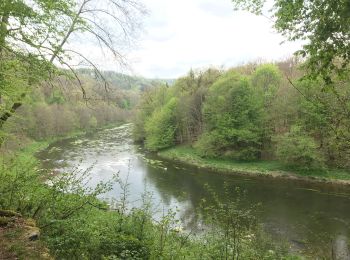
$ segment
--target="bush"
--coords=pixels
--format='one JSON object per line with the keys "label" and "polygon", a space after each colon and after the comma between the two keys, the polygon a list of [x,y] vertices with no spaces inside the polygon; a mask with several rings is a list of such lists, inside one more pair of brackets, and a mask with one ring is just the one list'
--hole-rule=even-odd
{"label": "bush", "polygon": [[204,133],[199,140],[195,143],[194,147],[198,150],[200,155],[204,157],[218,157],[220,154],[220,150],[222,149],[223,141],[223,137],[218,133],[213,131],[210,133]]}
{"label": "bush", "polygon": [[318,150],[317,144],[313,138],[305,134],[301,129],[301,127],[296,125],[291,128],[290,132],[287,133],[277,138],[277,144],[276,155],[278,159],[285,163],[289,165],[298,166],[304,168],[322,168],[324,163],[324,159]]}
{"label": "bush", "polygon": [[116,234],[112,234],[112,236],[107,238],[106,240],[102,240],[100,249],[102,254],[103,254],[107,257],[116,257],[119,259],[149,259],[149,251],[148,247],[144,245],[141,241],[131,235]]}

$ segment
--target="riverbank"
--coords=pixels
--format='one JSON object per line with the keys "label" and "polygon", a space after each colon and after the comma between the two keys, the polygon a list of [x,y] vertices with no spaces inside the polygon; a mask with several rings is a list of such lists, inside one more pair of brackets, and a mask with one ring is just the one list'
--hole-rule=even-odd
{"label": "riverbank", "polygon": [[[20,203],[16,203],[14,198],[21,196],[21,193],[26,193],[27,199],[33,197],[31,202],[25,201],[31,206],[42,203],[37,194],[33,196],[32,191],[32,187],[39,188],[34,191],[38,193],[42,192],[42,179],[35,173],[40,164],[39,160],[35,156],[38,152],[48,148],[50,145],[62,140],[76,138],[92,133],[119,126],[124,123],[106,125],[102,127],[87,130],[80,130],[72,132],[55,137],[48,138],[41,140],[32,140],[24,145],[16,151],[1,150],[1,162],[4,166],[0,167],[0,194],[3,191],[4,198],[0,198],[0,259],[54,259],[50,254],[46,241],[48,238],[45,232],[42,234],[47,237],[42,240],[41,231],[36,225],[36,221],[32,219],[33,213],[30,209],[23,209]],[[17,174],[16,168],[26,168],[19,177],[13,176]],[[15,202],[8,202],[5,198],[5,194],[11,192],[11,198]],[[23,215],[14,211],[19,209]],[[6,167],[6,164],[11,164],[13,167]],[[69,202],[70,196],[65,196]],[[16,189],[11,191],[14,187]],[[4,205],[7,205],[4,209]]]}
{"label": "riverbank", "polygon": [[[116,210],[109,210],[108,204],[98,199],[100,195],[111,190],[112,186],[98,185],[94,191],[84,186],[85,181],[75,172],[60,175],[51,185],[46,185],[42,178],[44,171],[39,170],[40,165],[35,156],[35,152],[46,147],[50,141],[33,143],[3,165],[4,169],[0,174],[0,206],[7,210],[15,210],[26,219],[31,218],[35,220],[41,232],[40,240],[48,249],[51,256],[60,259],[79,259],[83,256],[87,259],[113,258],[124,259],[219,259],[223,251],[233,239],[241,242],[237,245],[243,258],[251,259],[258,255],[261,259],[281,258],[290,259],[295,259],[289,252],[284,244],[274,242],[266,235],[253,226],[249,227],[234,225],[235,230],[240,227],[239,235],[235,235],[231,226],[230,236],[223,240],[217,229],[213,233],[209,232],[201,237],[193,237],[183,231],[172,210],[164,212],[159,221],[155,221],[151,203],[146,197],[144,203],[138,209],[134,209],[127,212],[123,205],[130,198],[126,197],[116,198],[115,205],[122,205]],[[216,217],[215,222],[211,217],[211,224],[219,225],[220,212],[215,210],[210,214]],[[15,253],[16,257],[24,254],[28,255],[33,253],[24,247],[21,252]],[[125,132],[124,127],[116,127],[112,132],[118,131]],[[9,239],[4,237],[4,243],[11,243]],[[88,149],[83,145],[82,150]],[[26,232],[22,227],[21,233]],[[33,252],[39,254],[40,250]],[[103,152],[108,154],[108,149]],[[233,251],[227,251],[232,255]]]}
{"label": "riverbank", "polygon": [[187,146],[179,146],[158,152],[159,157],[169,160],[172,160],[202,168],[212,170],[221,173],[229,174],[252,175],[264,177],[289,179],[328,183],[344,185],[350,185],[350,173],[344,170],[332,169],[333,170],[326,169],[316,170],[289,168],[281,163],[276,161],[265,161],[241,162],[225,159],[213,159],[203,158],[199,156],[195,149]]}
{"label": "riverbank", "polygon": [[41,240],[39,240],[40,236],[40,230],[38,229],[34,220],[29,218],[24,218],[19,214],[12,211],[8,211],[0,210],[0,259],[53,259],[50,255],[48,250]]}

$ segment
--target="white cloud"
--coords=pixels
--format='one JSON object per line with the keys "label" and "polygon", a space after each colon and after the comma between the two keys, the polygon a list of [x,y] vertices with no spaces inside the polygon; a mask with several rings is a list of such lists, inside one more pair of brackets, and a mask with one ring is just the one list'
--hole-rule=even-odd
{"label": "white cloud", "polygon": [[[198,68],[211,66],[232,66],[259,59],[268,60],[277,60],[291,56],[301,45],[297,43],[287,43],[279,45],[284,39],[273,30],[272,24],[267,18],[255,16],[249,13],[233,11],[233,6],[230,0],[142,0],[149,11],[149,15],[145,18],[143,35],[138,43],[138,47],[129,53],[133,73],[147,77],[174,78],[185,74],[192,68]],[[100,60],[104,69],[114,69],[112,62],[105,59]]]}
{"label": "white cloud", "polygon": [[191,68],[205,67],[209,65],[220,66],[232,66],[257,59],[272,60],[281,59],[292,55],[301,45],[296,43],[279,44],[285,39],[272,30],[272,24],[267,18],[255,16],[245,12],[233,12],[233,6],[230,0],[176,0],[143,0],[150,13],[145,22],[145,32],[137,50],[132,53],[133,67],[136,73],[149,77],[177,77],[184,74]]}

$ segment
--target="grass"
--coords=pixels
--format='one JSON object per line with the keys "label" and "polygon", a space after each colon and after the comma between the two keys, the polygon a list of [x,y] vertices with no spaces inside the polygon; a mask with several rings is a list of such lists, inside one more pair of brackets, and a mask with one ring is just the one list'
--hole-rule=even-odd
{"label": "grass", "polygon": [[35,225],[33,227],[32,220],[27,222],[27,220],[19,216],[11,217],[11,224],[6,225],[0,227],[0,259],[53,259],[49,254],[48,250],[45,246],[40,240],[32,241],[29,240],[28,237],[33,231],[33,230],[37,231],[38,230]]}
{"label": "grass", "polygon": [[204,158],[199,155],[195,149],[188,146],[177,146],[157,153],[162,157],[171,160],[175,160],[202,168],[205,168],[220,172],[232,173],[249,174],[277,177],[298,178],[307,178],[311,179],[333,181],[337,180],[342,181],[350,181],[350,172],[340,169],[304,169],[296,167],[291,167],[277,161],[251,161],[247,162],[237,161],[221,158]]}

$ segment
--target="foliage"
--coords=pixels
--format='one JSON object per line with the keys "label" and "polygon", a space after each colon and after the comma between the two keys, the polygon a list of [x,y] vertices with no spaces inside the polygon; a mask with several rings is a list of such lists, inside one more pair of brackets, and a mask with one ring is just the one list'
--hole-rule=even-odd
{"label": "foliage", "polygon": [[[337,1],[333,0],[297,1],[280,0],[275,2],[270,12],[276,29],[291,41],[301,40],[304,47],[295,54],[302,57],[305,61],[302,65],[302,70],[297,77],[301,79],[302,88],[293,80],[289,79],[289,83],[302,95],[304,108],[309,107],[311,111],[302,111],[307,117],[312,116],[311,120],[318,120],[317,125],[323,121],[319,129],[313,126],[311,131],[315,132],[320,142],[320,147],[323,153],[327,155],[328,164],[337,167],[348,167],[349,149],[349,132],[348,123],[345,118],[349,118],[348,91],[348,86],[350,57],[348,52],[350,45],[350,3],[346,0]],[[263,15],[266,0],[233,0],[235,8],[249,11],[259,15]]]}
{"label": "foliage", "polygon": [[[157,87],[143,93],[136,117],[134,128],[135,140],[150,144],[148,148],[153,151],[179,144],[188,144],[194,146],[200,155],[206,157],[217,157],[235,160],[276,160],[287,161],[277,152],[276,139],[280,145],[282,138],[287,142],[293,143],[290,129],[295,125],[299,125],[303,131],[298,134],[300,139],[308,140],[309,152],[314,154],[313,159],[318,163],[309,163],[308,168],[319,167],[322,160],[324,167],[349,169],[350,147],[349,117],[350,91],[349,76],[344,75],[336,77],[332,85],[332,91],[324,91],[326,84],[321,77],[315,79],[309,78],[298,80],[300,76],[300,65],[294,60],[288,60],[274,64],[250,64],[223,72],[212,68],[205,71],[190,71],[187,76],[179,79],[170,87]],[[175,97],[177,104],[171,113],[166,107],[168,102]],[[289,160],[289,164],[293,163],[297,165],[307,163],[301,160]],[[170,118],[170,113],[172,119],[171,124],[163,118]],[[283,78],[282,74],[288,74],[291,78]],[[160,140],[165,141],[166,145],[162,144]],[[320,161],[315,157],[321,156]],[[167,135],[168,131],[172,134]]]}
{"label": "foliage", "polygon": [[301,114],[300,120],[310,134],[318,140],[320,152],[326,155],[327,164],[334,167],[348,168],[350,142],[349,144],[350,131],[348,131],[350,124],[349,117],[350,99],[349,76],[344,76],[340,79],[338,78],[336,82],[334,82],[332,91],[323,91],[325,84],[322,79],[314,80],[304,80],[298,83],[298,88],[304,93],[307,98],[307,100],[300,99],[299,113]]}
{"label": "foliage", "polygon": [[151,150],[158,150],[164,148],[170,147],[170,146],[174,145],[176,128],[175,113],[177,102],[176,98],[172,98],[167,104],[158,111],[157,110],[153,113],[151,118],[146,122],[145,126],[145,130],[147,137],[145,144],[146,147]]}
{"label": "foliage", "polygon": [[306,135],[302,130],[300,126],[296,125],[291,128],[290,133],[286,133],[278,138],[277,139],[277,151],[276,149],[277,158],[283,162],[293,165],[298,165],[299,167],[314,168],[322,168],[323,164],[323,159],[317,148],[318,148],[316,143],[313,138]]}
{"label": "foliage", "polygon": [[[86,101],[78,89],[73,88],[74,81],[63,78],[57,78],[50,83],[55,87],[50,87],[45,84],[37,87],[33,93],[28,93],[26,97],[26,102],[17,109],[16,114],[7,120],[2,132],[6,140],[3,141],[2,150],[11,150],[16,149],[17,145],[24,146],[27,139],[40,140],[69,134],[76,131],[91,131],[97,128],[107,125],[126,121],[134,112],[135,106],[139,99],[139,91],[127,90],[121,90],[118,86],[112,85],[107,97],[105,92],[97,81],[90,76],[81,76],[81,80],[85,86],[85,92],[93,99]],[[117,103],[121,97],[129,100],[129,106],[125,108]]]}
{"label": "foliage", "polygon": [[235,73],[228,73],[221,78],[210,88],[204,107],[204,116],[206,124],[206,131],[197,143],[197,147],[203,155],[226,156],[234,159],[251,160],[259,157],[259,147],[261,140],[261,136],[260,129],[262,121],[262,102],[255,95],[251,87],[247,78],[241,77]]}
{"label": "foliage", "polygon": [[208,184],[206,188],[209,192],[214,203],[210,205],[206,205],[206,199],[202,200],[204,211],[207,211],[205,220],[213,229],[216,228],[215,233],[219,227],[220,229],[219,233],[221,237],[216,243],[210,243],[209,246],[213,249],[211,257],[217,259],[240,259],[245,243],[249,243],[249,237],[252,236],[253,231],[253,227],[256,227],[256,221],[254,212],[256,208],[241,208],[240,201],[244,195],[240,193],[239,189],[236,189],[236,193],[232,194],[229,189],[227,183],[224,183],[225,197],[224,199],[219,199],[218,195],[210,189]]}
{"label": "foliage", "polygon": [[[114,85],[124,90],[138,90],[145,91],[159,85],[162,85],[167,84],[172,85],[174,80],[170,79],[150,79],[136,76],[132,76],[120,73],[113,71],[101,71],[102,76],[113,86]],[[77,70],[80,74],[85,75],[95,75],[95,74],[94,70],[88,69],[83,69],[81,68]]]}
{"label": "foliage", "polygon": [[197,71],[199,72],[190,71],[188,75],[176,81],[174,85],[170,87],[165,86],[161,86],[147,90],[143,94],[135,120],[134,137],[136,141],[143,142],[148,139],[145,130],[145,123],[155,110],[161,110],[164,105],[174,96],[177,100],[177,105],[175,113],[176,121],[176,126],[175,141],[181,143],[195,141],[203,131],[204,125],[202,110],[206,94],[209,88],[221,74],[219,70],[212,68],[205,71]]}
{"label": "foliage", "polygon": [[135,126],[133,130],[134,139],[138,142],[144,142],[146,138],[145,127],[146,122],[156,109],[158,109],[164,105],[166,101],[166,95],[167,91],[166,87],[162,86],[158,86],[158,87],[150,89],[146,92],[144,92],[139,104],[137,113],[134,120],[134,124]]}
{"label": "foliage", "polygon": [[264,97],[264,101],[265,107],[268,107],[273,101],[280,86],[282,81],[282,77],[281,72],[277,66],[273,64],[264,64],[260,66],[254,71],[254,72],[251,79],[252,85],[254,86],[254,90],[257,91],[262,92],[262,96]]}
{"label": "foliage", "polygon": [[[108,52],[121,64],[126,64],[119,50],[123,45],[130,43],[130,39],[134,38],[139,25],[138,20],[145,10],[141,4],[128,0],[121,2],[114,0],[97,1],[85,0],[81,1],[55,0],[14,1],[5,0],[0,3],[0,139],[1,146],[4,139],[3,127],[7,122],[26,101],[26,97],[34,92],[36,86],[45,81],[50,84],[56,77],[64,75],[66,78],[75,79],[75,83],[80,87],[83,97],[87,100],[87,94],[83,83],[74,67],[71,63],[78,63],[83,66],[91,66],[98,79],[105,82],[105,89],[107,89],[107,84],[102,74],[93,63],[80,50],[74,49],[74,44],[66,48],[73,35],[82,35],[92,44],[99,45],[102,52]],[[49,99],[48,104],[64,104],[63,96],[58,92]],[[55,67],[59,64],[60,68]]]}
{"label": "foliage", "polygon": [[[320,75],[324,79],[326,83],[331,83],[332,73],[343,74],[350,63],[350,57],[348,52],[350,39],[350,3],[346,0],[339,1],[335,0],[297,1],[280,0],[274,2],[272,10],[272,17],[274,21],[276,29],[292,41],[299,40],[304,40],[304,44],[303,49],[297,52],[308,59],[306,66],[309,70],[309,75],[314,78]],[[236,8],[246,10],[261,15],[265,4],[267,0],[232,0]]]}
{"label": "foliage", "polygon": [[282,246],[271,243],[266,235],[264,235],[255,216],[259,210],[259,204],[253,205],[243,205],[245,193],[238,188],[231,188],[228,183],[224,183],[223,187],[224,191],[224,195],[221,199],[207,184],[205,188],[210,195],[208,197],[211,201],[210,205],[206,199],[202,199],[201,205],[201,209],[204,215],[204,222],[210,229],[204,237],[208,246],[209,255],[210,259],[253,259],[257,258],[262,259],[281,259],[287,255],[287,249]]}
{"label": "foliage", "polygon": [[[33,217],[41,229],[42,238],[50,250],[52,256],[59,259],[195,259],[199,257],[206,259],[222,255],[222,247],[233,239],[215,231],[202,238],[190,237],[190,235],[179,228],[179,222],[175,217],[175,210],[164,211],[163,217],[154,220],[151,208],[151,195],[146,194],[142,197],[143,205],[139,208],[124,210],[120,207],[114,208],[109,208],[106,203],[99,201],[97,197],[111,188],[112,182],[101,184],[93,189],[83,185],[89,177],[88,172],[75,172],[50,176],[47,172],[38,171],[37,163],[32,154],[43,145],[36,145],[18,154],[15,161],[12,157],[4,157],[0,174],[0,191],[2,195],[0,199],[0,208],[12,209],[21,212],[24,216]],[[271,247],[278,254],[288,255],[278,246],[269,244],[265,247],[261,246],[265,238],[258,243],[246,241],[240,251],[241,255],[258,256],[262,259],[271,259],[270,251]],[[230,216],[241,216],[242,223],[235,222],[235,227],[246,232],[253,226],[253,222],[247,226],[243,223],[245,218],[250,216],[249,211],[239,211],[234,207],[230,207]],[[223,205],[212,215],[216,221],[223,217],[226,209]],[[124,205],[128,198],[122,196],[116,205]]]}

